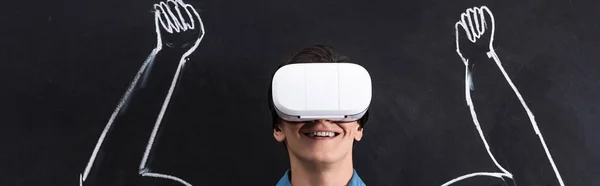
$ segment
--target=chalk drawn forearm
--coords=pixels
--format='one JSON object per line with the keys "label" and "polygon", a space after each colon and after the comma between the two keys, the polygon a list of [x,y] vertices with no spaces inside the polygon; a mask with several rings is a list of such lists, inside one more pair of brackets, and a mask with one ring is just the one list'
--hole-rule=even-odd
{"label": "chalk drawn forearm", "polygon": [[[185,3],[181,0],[176,1],[168,0],[167,3],[174,3],[174,11],[165,3],[163,2],[154,5],[155,10],[155,19],[156,31],[159,38],[157,38],[162,40],[158,23],[159,23],[165,31],[172,34],[175,33],[182,33],[187,31],[192,32],[196,32],[198,37],[194,39],[193,44],[182,56],[179,62],[179,65],[174,76],[166,98],[161,109],[150,137],[139,168],[142,175],[147,173],[146,166],[147,160],[151,150],[156,134],[157,133],[161,122],[167,108],[180,75],[182,69],[183,69],[189,55],[196,50],[205,33],[202,21],[197,11],[190,5]],[[184,19],[181,13],[181,9],[184,9],[187,13],[187,19]],[[174,16],[173,11],[177,12],[179,16]],[[195,18],[199,21],[196,23]],[[189,12],[193,12],[193,15]]]}
{"label": "chalk drawn forearm", "polygon": [[[514,92],[528,116],[532,126],[540,141],[544,149],[548,159],[561,186],[565,185],[548,149],[532,113],[524,101],[521,95],[512,81],[505,71],[493,47],[495,31],[495,20],[493,15],[489,8],[485,6],[478,7],[468,8],[465,12],[461,14],[461,19],[455,24],[456,50],[457,53],[465,65],[465,94],[466,102],[470,110],[473,122],[486,149],[489,156],[496,166],[501,172],[477,172],[464,175],[453,179],[441,185],[446,186],[476,176],[483,176],[496,177],[501,179],[508,178],[513,179],[513,175],[498,163],[491,151],[488,143],[484,135],[479,122],[471,96],[471,91],[474,91],[473,78],[469,67],[476,61],[469,61],[470,57],[460,50],[463,47],[478,44],[484,44],[488,46],[489,51],[486,51],[486,56],[494,60],[495,63]],[[465,36],[468,40],[464,40]]]}
{"label": "chalk drawn forearm", "polygon": [[[198,13],[193,6],[185,3],[181,0],[168,0],[154,5],[154,19],[157,44],[140,68],[110,117],[99,138],[97,143],[83,172],[79,175],[80,185],[84,185],[95,163],[98,153],[108,134],[115,125],[115,119],[122,113],[123,109],[131,100],[137,90],[146,84],[150,75],[151,67],[154,66],[155,59],[164,46],[173,47],[179,50],[183,49],[183,53],[180,58],[169,86],[166,95],[163,100],[147,143],[141,160],[139,166],[139,175],[145,177],[150,177],[173,180],[187,186],[191,184],[177,177],[170,175],[153,172],[148,165],[148,157],[150,156],[155,139],[168,106],[182,71],[189,57],[197,48],[204,36],[205,32],[203,23]],[[186,38],[183,42],[171,41],[172,38],[183,37],[182,34],[190,35],[191,32],[192,38]],[[122,125],[127,123],[118,123]]]}

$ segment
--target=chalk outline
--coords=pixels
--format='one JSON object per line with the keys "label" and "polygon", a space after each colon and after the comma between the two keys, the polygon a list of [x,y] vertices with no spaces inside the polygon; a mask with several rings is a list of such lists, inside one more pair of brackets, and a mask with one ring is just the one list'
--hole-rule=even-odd
{"label": "chalk outline", "polygon": [[[107,124],[102,132],[83,173],[79,175],[80,186],[83,186],[83,182],[85,181],[94,162],[98,152],[108,132],[111,128],[115,118],[123,107],[127,104],[132,92],[136,87],[141,76],[147,69],[148,65],[154,62],[155,57],[162,48],[162,38],[160,32],[159,23],[167,33],[173,33],[173,30],[178,33],[188,30],[195,30],[195,22],[190,10],[191,10],[199,21],[200,31],[200,36],[189,50],[184,53],[180,59],[179,64],[164,102],[160,111],[149,139],[142,159],[139,168],[139,172],[140,176],[153,177],[174,180],[187,186],[191,186],[191,184],[177,177],[159,173],[150,172],[147,166],[147,160],[150,153],[157,133],[179,77],[182,69],[183,69],[189,55],[195,51],[206,33],[202,20],[199,14],[192,5],[186,4],[181,0],[167,0],[167,2],[174,3],[179,19],[174,15],[167,3],[163,2],[154,5],[155,29],[157,36],[157,44],[140,68],[130,85],[111,116]],[[179,5],[185,9],[191,23],[186,23],[181,13]],[[161,11],[166,20],[163,20],[160,15]]]}
{"label": "chalk outline", "polygon": [[[471,74],[468,68],[468,59],[465,59],[460,51],[459,40],[459,30],[460,28],[464,29],[468,39],[474,44],[485,32],[488,25],[485,19],[485,12],[491,17],[491,29],[489,47],[488,58],[493,58],[496,64],[501,71],[504,77],[518,97],[521,104],[527,113],[533,128],[543,147],[550,163],[561,186],[565,185],[544,140],[542,134],[539,129],[532,113],[514,84],[504,69],[499,58],[496,53],[493,47],[493,43],[495,31],[495,20],[491,11],[485,6],[468,8],[465,13],[461,13],[461,20],[455,23],[456,51],[465,65],[465,93],[467,105],[468,105],[475,125],[490,157],[495,163],[496,167],[500,169],[503,173],[493,172],[478,172],[472,173],[455,178],[441,185],[446,186],[471,177],[480,176],[486,176],[497,177],[504,180],[503,176],[513,179],[513,175],[502,167],[499,164],[491,152],[488,144],[484,136],[477,118],[471,98],[469,89],[473,87]],[[480,17],[476,16],[474,18],[475,26],[473,26],[472,14],[479,14]],[[469,25],[467,27],[467,20]]]}

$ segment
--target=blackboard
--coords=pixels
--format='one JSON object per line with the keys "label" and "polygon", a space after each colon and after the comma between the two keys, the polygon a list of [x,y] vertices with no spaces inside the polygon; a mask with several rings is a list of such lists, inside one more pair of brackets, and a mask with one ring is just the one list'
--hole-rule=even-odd
{"label": "blackboard", "polygon": [[[1,119],[0,128],[0,185],[183,185],[175,177],[193,185],[275,185],[289,165],[285,147],[274,140],[267,100],[267,92],[271,76],[281,62],[298,50],[317,44],[328,45],[362,65],[370,72],[373,82],[373,98],[363,140],[354,144],[354,167],[367,185],[443,185],[460,176],[487,172],[488,176],[475,176],[450,185],[600,185],[600,52],[600,14],[598,2],[569,0],[561,1],[446,1],[440,0],[406,1],[379,0],[367,1],[298,1],[188,0],[184,2],[197,12],[204,27],[203,34],[198,21],[193,25],[180,25],[181,33],[161,31],[167,43],[155,57],[151,55],[158,45],[154,5],[161,1],[129,0],[91,0],[40,1],[5,1],[2,6],[0,34]],[[132,91],[132,95],[145,99],[120,104],[140,69],[150,58],[154,59],[150,75],[143,84],[149,90],[144,93]],[[477,15],[488,16],[487,9],[494,16],[493,54],[487,56],[491,25],[491,20],[479,21],[485,28],[465,23],[475,43],[470,41],[460,22],[462,13],[474,12],[472,22]],[[160,126],[156,127],[156,111],[161,109],[177,68],[181,69]],[[121,104],[124,114],[102,138],[112,115]],[[195,40],[200,42],[186,59],[185,66],[178,66],[184,50],[193,47]],[[138,179],[143,173],[160,173],[174,177],[167,179],[148,177]],[[148,157],[143,157],[153,130],[156,134]],[[461,52],[467,63],[457,53],[457,32]],[[189,39],[202,34],[202,40]],[[105,139],[94,155],[101,138]],[[477,125],[472,114],[477,113]]]}

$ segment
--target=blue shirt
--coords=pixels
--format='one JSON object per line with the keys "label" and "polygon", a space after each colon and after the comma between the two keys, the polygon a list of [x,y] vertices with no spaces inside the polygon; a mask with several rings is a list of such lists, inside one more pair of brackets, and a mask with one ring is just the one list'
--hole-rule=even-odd
{"label": "blue shirt", "polygon": [[[347,186],[366,186],[366,185],[357,174],[356,170],[353,170],[354,173],[350,181]],[[279,181],[276,186],[292,186],[289,176],[290,172],[289,168],[285,173],[284,175]]]}

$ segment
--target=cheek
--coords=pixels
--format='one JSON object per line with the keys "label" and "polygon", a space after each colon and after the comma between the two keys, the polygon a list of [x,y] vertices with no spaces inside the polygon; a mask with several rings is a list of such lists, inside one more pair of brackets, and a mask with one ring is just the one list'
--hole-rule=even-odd
{"label": "cheek", "polygon": [[350,123],[352,124],[342,125],[341,127],[344,131],[346,134],[346,135],[351,137],[355,136],[358,131],[357,132],[359,125],[356,123]]}
{"label": "cheek", "polygon": [[286,136],[292,137],[293,136],[297,136],[298,132],[302,126],[302,124],[292,124],[286,123],[285,126],[285,131]]}

